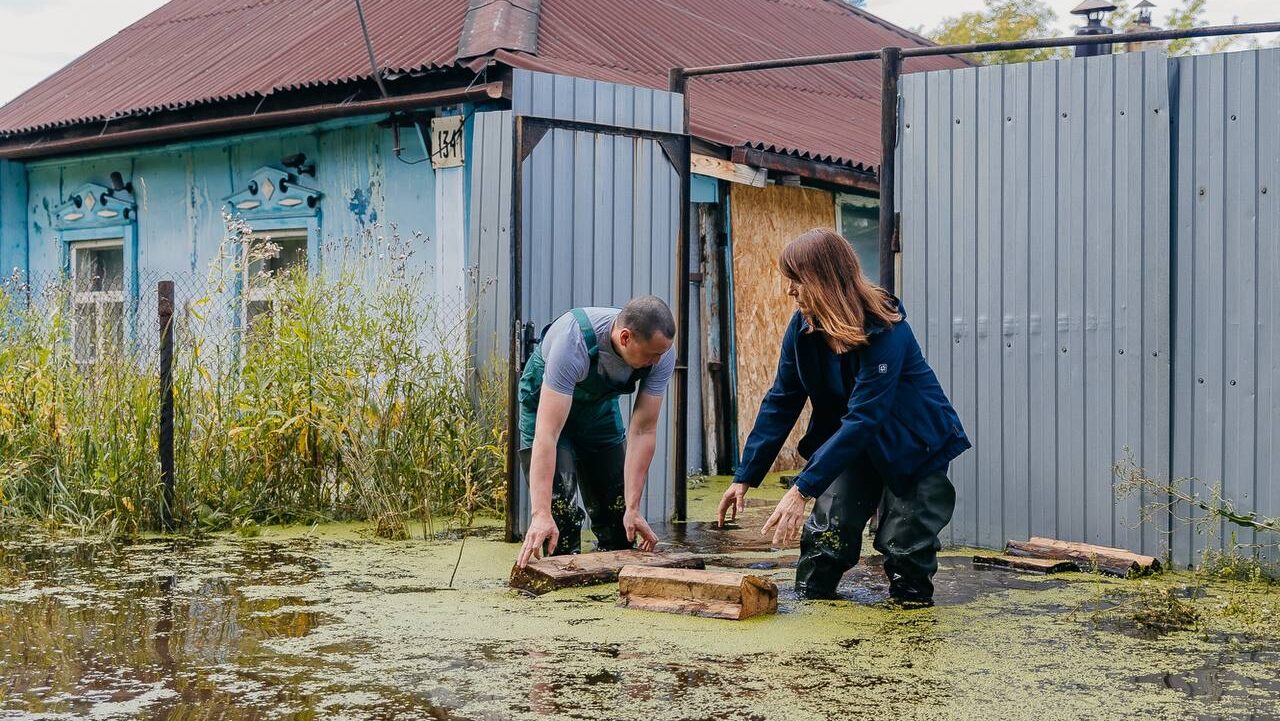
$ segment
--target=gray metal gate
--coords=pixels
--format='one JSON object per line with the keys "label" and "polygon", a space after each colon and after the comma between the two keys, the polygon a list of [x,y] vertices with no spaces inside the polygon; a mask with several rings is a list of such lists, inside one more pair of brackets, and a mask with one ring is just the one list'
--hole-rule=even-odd
{"label": "gray metal gate", "polygon": [[1160,51],[909,75],[902,79],[899,207],[902,214],[902,292],[915,331],[974,439],[975,447],[952,467],[959,495],[950,541],[997,548],[1008,538],[1039,534],[1169,554],[1180,564],[1194,563],[1206,542],[1181,522],[1185,507],[1144,519],[1141,510],[1168,499],[1117,495],[1112,465],[1128,456],[1158,478],[1198,476],[1208,483],[1223,482],[1226,497],[1268,515],[1280,514],[1280,330],[1280,204],[1280,142],[1270,128],[1280,121],[1280,50],[1168,59]]}
{"label": "gray metal gate", "polygon": [[[472,267],[476,269],[476,351],[479,358],[510,357],[518,367],[529,350],[519,329],[538,333],[544,325],[575,306],[621,305],[635,295],[651,293],[667,300],[688,338],[697,339],[697,329],[682,327],[698,316],[682,311],[689,303],[680,262],[686,260],[682,216],[688,149],[682,96],[662,91],[520,70],[513,74],[512,111],[477,113],[473,139]],[[679,508],[686,463],[680,441],[688,437],[675,407],[684,392],[690,404],[700,403],[698,386],[687,377],[688,342],[680,343],[681,361],[663,407],[659,438],[642,508],[649,521],[667,522]],[[529,514],[526,480],[514,476],[509,487],[508,530],[514,537],[523,533]],[[519,273],[509,266],[518,257]]]}

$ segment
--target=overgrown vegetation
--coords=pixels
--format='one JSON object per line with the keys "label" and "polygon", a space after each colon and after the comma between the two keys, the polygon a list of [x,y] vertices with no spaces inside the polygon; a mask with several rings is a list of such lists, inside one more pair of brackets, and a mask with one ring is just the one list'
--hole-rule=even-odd
{"label": "overgrown vegetation", "polygon": [[[1247,581],[1247,577],[1280,579],[1280,568],[1259,560],[1265,556],[1280,557],[1280,517],[1269,517],[1255,511],[1239,509],[1234,501],[1224,495],[1221,483],[1209,484],[1195,478],[1163,479],[1147,473],[1129,454],[1112,468],[1117,479],[1116,490],[1119,495],[1138,495],[1148,500],[1141,511],[1143,521],[1170,518],[1180,527],[1189,526],[1199,535],[1211,537],[1224,532],[1227,528],[1234,529],[1226,536],[1222,551],[1206,550],[1202,571],[1210,571],[1225,578],[1226,572]],[[1255,539],[1253,543],[1239,543],[1237,531],[1247,532]]]}
{"label": "overgrown vegetation", "polygon": [[[175,315],[175,520],[183,530],[254,529],[257,524],[354,519],[373,520],[380,536],[405,537],[408,523],[420,523],[428,535],[451,523],[469,524],[474,513],[498,512],[504,505],[505,419],[503,387],[496,374],[479,378],[467,353],[466,313],[429,305],[428,274],[414,272],[413,250],[424,238],[379,237],[376,230],[323,248],[323,274],[301,267],[255,272],[280,251],[269,239],[254,237],[247,226],[228,217],[228,235],[202,289]],[[87,364],[77,362],[73,346],[73,306],[65,283],[30,294],[10,284],[0,295],[0,521],[31,520],[88,533],[129,534],[161,528],[163,499],[158,461],[159,389],[154,351],[138,339],[156,330],[139,320],[137,338]],[[250,289],[259,300],[250,321],[243,316]],[[143,302],[154,298],[143,285]]]}

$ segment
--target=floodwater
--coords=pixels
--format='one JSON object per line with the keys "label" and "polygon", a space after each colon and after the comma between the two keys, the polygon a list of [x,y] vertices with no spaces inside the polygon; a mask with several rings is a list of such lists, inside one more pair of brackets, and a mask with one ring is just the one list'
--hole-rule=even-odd
{"label": "floodwater", "polygon": [[[128,545],[9,536],[0,546],[0,719],[686,719],[1032,719],[1127,718],[1280,719],[1280,603],[1276,586],[1208,584],[1186,575],[1124,581],[1078,574],[1044,577],[973,568],[963,550],[943,557],[935,609],[897,612],[877,605],[888,593],[877,559],[869,559],[845,577],[840,602],[802,602],[791,591],[795,551],[745,550],[767,507],[755,505],[734,531],[722,531],[705,524],[661,531],[665,539],[708,554],[713,563],[774,577],[782,590],[779,615],[738,622],[658,614],[616,607],[616,586],[608,585],[529,597],[506,589],[505,579],[516,551],[490,527],[467,539],[452,589],[448,584],[461,550],[458,540],[381,542],[355,526],[268,530],[261,538],[147,539]],[[1205,613],[1198,628],[1156,633],[1095,613],[1151,585],[1176,589]],[[690,494],[704,521],[720,491],[714,483]]]}

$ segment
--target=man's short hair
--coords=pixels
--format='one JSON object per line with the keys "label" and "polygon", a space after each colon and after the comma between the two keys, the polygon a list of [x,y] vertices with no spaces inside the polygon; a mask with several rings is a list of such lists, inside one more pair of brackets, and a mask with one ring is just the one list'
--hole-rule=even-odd
{"label": "man's short hair", "polygon": [[662,299],[652,295],[634,297],[623,307],[617,319],[621,326],[628,329],[643,341],[648,341],[656,334],[660,334],[669,340],[674,340],[676,331],[674,317],[669,307]]}

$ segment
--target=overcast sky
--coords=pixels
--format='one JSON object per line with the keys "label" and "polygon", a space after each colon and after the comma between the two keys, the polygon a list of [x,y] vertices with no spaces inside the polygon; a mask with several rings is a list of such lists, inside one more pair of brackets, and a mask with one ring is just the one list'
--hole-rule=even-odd
{"label": "overcast sky", "polygon": [[[0,104],[7,102],[48,75],[154,9],[164,4],[164,0],[24,0],[0,0],[0,27],[4,30],[0,47]],[[983,0],[868,0],[867,9],[907,28],[935,26],[941,18],[981,7]],[[1209,0],[1207,14],[1211,23],[1227,23],[1237,19],[1242,23],[1280,20],[1277,0]],[[1048,0],[1062,18],[1068,18],[1067,12],[1079,0]],[[1157,3],[1157,20],[1173,5],[1173,0],[1152,0]],[[1064,29],[1070,25],[1069,21],[1061,20]]]}

